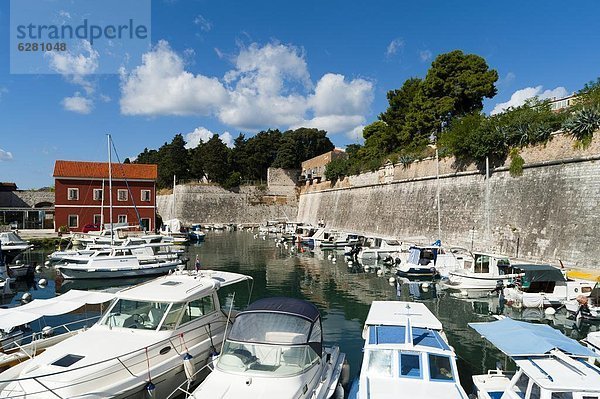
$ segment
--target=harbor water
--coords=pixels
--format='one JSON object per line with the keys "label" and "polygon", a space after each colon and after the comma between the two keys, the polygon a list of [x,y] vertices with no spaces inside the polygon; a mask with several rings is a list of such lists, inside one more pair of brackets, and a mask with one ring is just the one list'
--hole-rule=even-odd
{"label": "harbor water", "polygon": [[[568,317],[564,308],[549,316],[540,309],[515,310],[507,307],[500,310],[497,297],[492,295],[476,299],[467,299],[442,289],[434,282],[390,281],[390,277],[395,277],[393,272],[376,264],[370,264],[368,269],[356,263],[348,264],[342,251],[323,251],[297,247],[290,244],[277,244],[274,237],[261,237],[251,231],[223,232],[208,232],[205,242],[187,247],[190,269],[198,261],[202,269],[226,270],[251,275],[254,279],[250,299],[247,290],[236,297],[236,304],[266,297],[285,296],[300,298],[314,303],[321,311],[326,345],[339,345],[349,361],[351,377],[355,377],[360,369],[363,343],[362,330],[371,302],[375,300],[421,301],[441,320],[450,344],[456,349],[461,382],[467,393],[472,391],[471,375],[483,373],[496,367],[498,360],[503,367],[509,366],[500,352],[483,340],[467,323],[493,320],[492,313],[508,315],[514,318],[549,324],[575,339],[580,339],[599,328],[593,324],[578,325]],[[131,285],[141,281],[136,279],[101,281],[79,281],[67,282],[56,280],[54,269],[45,267],[36,273],[35,282],[19,282],[16,287],[16,294],[2,298],[5,305],[16,305],[26,291],[34,298],[48,298],[71,289],[101,289]],[[36,251],[25,255],[24,261],[43,263],[46,253]],[[37,282],[44,277],[48,283],[42,287]]]}

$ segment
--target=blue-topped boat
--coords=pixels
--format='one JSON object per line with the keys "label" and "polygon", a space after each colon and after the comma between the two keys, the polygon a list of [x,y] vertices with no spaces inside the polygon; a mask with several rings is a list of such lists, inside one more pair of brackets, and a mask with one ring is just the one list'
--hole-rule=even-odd
{"label": "blue-topped boat", "polygon": [[516,363],[517,371],[513,373],[500,370],[490,370],[488,374],[473,376],[477,399],[600,399],[600,369],[589,361],[596,355],[592,351],[574,340],[565,336],[559,331],[547,325],[530,323],[503,318],[497,321],[486,323],[469,323],[469,325]]}
{"label": "blue-topped boat", "polygon": [[466,399],[467,395],[460,385],[454,350],[448,343],[439,321],[424,304],[394,301],[373,301],[362,333],[365,340],[363,361],[359,377],[354,381],[349,395],[349,399],[422,398]]}

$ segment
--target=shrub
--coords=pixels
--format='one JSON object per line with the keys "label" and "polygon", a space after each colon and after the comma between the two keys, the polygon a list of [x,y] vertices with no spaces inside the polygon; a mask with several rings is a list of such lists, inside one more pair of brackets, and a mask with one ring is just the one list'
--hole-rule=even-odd
{"label": "shrub", "polygon": [[586,148],[591,144],[594,132],[600,129],[600,109],[594,106],[592,107],[585,107],[579,110],[574,111],[572,115],[564,122],[563,127],[564,129],[569,131],[571,135],[575,138],[577,145]]}
{"label": "shrub", "polygon": [[510,151],[509,156],[511,160],[509,168],[509,172],[512,177],[517,177],[522,175],[523,173],[524,160],[521,156],[518,148],[512,148]]}

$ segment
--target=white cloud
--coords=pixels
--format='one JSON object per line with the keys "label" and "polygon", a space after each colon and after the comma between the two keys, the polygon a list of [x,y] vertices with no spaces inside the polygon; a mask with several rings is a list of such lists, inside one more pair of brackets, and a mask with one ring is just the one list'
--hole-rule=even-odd
{"label": "white cloud", "polygon": [[194,24],[198,25],[202,31],[207,32],[209,32],[212,28],[212,23],[201,15],[198,15],[194,20]]}
{"label": "white cloud", "polygon": [[[186,142],[186,146],[185,147],[189,149],[197,147],[200,142],[206,142],[212,138],[216,134],[204,127],[198,127],[192,132],[185,134],[184,138]],[[222,142],[226,144],[229,148],[233,148],[233,137],[229,132],[225,132],[219,136]]]}
{"label": "white cloud", "polygon": [[564,97],[568,95],[568,91],[563,87],[557,87],[553,89],[543,90],[543,86],[540,86],[523,88],[514,92],[511,97],[507,102],[496,104],[494,108],[491,112],[491,116],[503,112],[512,107],[517,107],[525,104],[526,100],[537,97],[541,100]]}
{"label": "white cloud", "polygon": [[100,94],[99,97],[99,99],[103,102],[107,103],[111,101],[112,100],[110,96],[104,94]]}
{"label": "white cloud", "polygon": [[182,58],[172,50],[167,42],[161,40],[151,51],[143,55],[142,65],[138,66],[130,73],[122,72],[121,81],[121,89],[122,95],[120,103],[122,113],[128,115],[190,115],[195,114],[208,115],[212,113],[216,107],[228,102],[228,93],[218,79],[190,73],[184,70],[184,64]]}
{"label": "white cloud", "polygon": [[0,161],[8,161],[13,160],[13,156],[11,152],[6,151],[2,149],[0,149]]}
{"label": "white cloud", "polygon": [[333,114],[334,115],[363,114],[367,112],[373,99],[373,84],[367,80],[361,79],[355,79],[349,82],[346,81],[344,75],[327,73],[319,81],[316,86],[314,94],[310,97],[309,102],[317,116]]}
{"label": "white cloud", "polygon": [[[216,117],[223,123],[237,129],[248,130],[274,127],[283,128],[306,126],[325,128],[331,132],[349,132],[364,122],[373,99],[374,84],[361,78],[348,80],[342,75],[329,73],[322,76],[315,86],[311,80],[305,56],[302,50],[290,45],[271,43],[261,46],[255,43],[241,48],[238,55],[231,59],[235,67],[223,75],[222,80],[186,71],[182,57],[173,51],[167,42],[161,41],[153,50],[143,56],[143,63],[129,73],[123,72],[121,79],[121,113],[132,115],[210,115]],[[218,56],[224,55],[217,51]]]}
{"label": "white cloud", "polygon": [[427,50],[423,50],[419,51],[419,55],[421,62],[425,62],[429,61],[432,57],[432,53],[430,50],[426,49]]}
{"label": "white cloud", "polygon": [[357,126],[349,132],[347,133],[347,137],[352,140],[357,141],[359,141],[363,139],[363,131],[365,126],[364,125],[361,125]]}
{"label": "white cloud", "polygon": [[78,91],[73,97],[67,97],[63,99],[62,104],[65,110],[66,110],[82,114],[89,114],[93,107],[93,101],[90,99],[81,96]]}
{"label": "white cloud", "polygon": [[386,56],[390,57],[391,56],[397,53],[397,51],[403,48],[405,44],[403,40],[400,38],[394,38],[388,45],[386,51]]}
{"label": "white cloud", "polygon": [[93,93],[95,89],[93,84],[86,79],[86,76],[95,72],[99,65],[99,54],[90,44],[87,40],[82,40],[79,45],[74,51],[70,50],[66,52],[47,52],[43,55],[48,59],[50,68],[56,72],[62,75],[69,81],[74,84],[81,85],[88,95]]}

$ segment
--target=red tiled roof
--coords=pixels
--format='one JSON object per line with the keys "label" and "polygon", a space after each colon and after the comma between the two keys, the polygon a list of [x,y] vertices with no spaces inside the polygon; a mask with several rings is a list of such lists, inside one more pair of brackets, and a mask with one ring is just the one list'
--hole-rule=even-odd
{"label": "red tiled roof", "polygon": [[[71,161],[57,160],[55,164],[53,177],[89,178],[108,178],[108,162],[93,162]],[[153,164],[120,164],[112,163],[112,176],[116,179],[138,179],[157,180],[157,165]]]}

